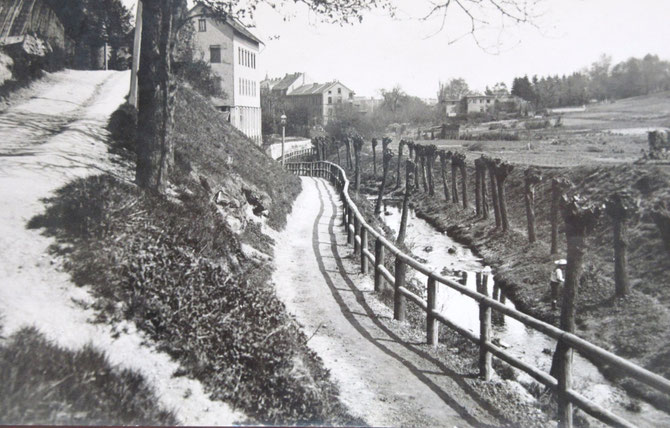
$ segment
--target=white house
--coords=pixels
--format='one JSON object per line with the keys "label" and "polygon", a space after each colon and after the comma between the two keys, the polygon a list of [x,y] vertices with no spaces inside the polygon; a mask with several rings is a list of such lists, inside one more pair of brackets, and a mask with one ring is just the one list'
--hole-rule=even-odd
{"label": "white house", "polygon": [[225,94],[224,99],[214,98],[213,102],[221,111],[228,112],[229,122],[258,144],[262,144],[261,125],[260,84],[261,78],[260,71],[260,52],[259,48],[262,42],[237,20],[231,17],[224,20],[212,17],[205,6],[199,4],[191,9],[190,16],[193,21],[195,32],[194,42],[196,50],[200,53],[202,59],[209,62],[213,71],[222,78],[222,88]]}

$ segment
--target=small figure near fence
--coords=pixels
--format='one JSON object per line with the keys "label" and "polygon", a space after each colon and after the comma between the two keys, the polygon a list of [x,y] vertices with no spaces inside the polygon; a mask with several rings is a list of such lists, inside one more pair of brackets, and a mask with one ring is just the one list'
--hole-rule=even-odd
{"label": "small figure near fence", "polygon": [[551,273],[550,280],[550,297],[552,304],[552,308],[555,308],[558,297],[559,291],[561,289],[564,282],[564,275],[563,270],[567,264],[567,262],[565,259],[561,259],[554,262],[555,265]]}

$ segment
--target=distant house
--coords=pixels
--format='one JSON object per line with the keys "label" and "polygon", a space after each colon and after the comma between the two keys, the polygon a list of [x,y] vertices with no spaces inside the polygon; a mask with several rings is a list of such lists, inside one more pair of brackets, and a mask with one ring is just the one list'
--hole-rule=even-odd
{"label": "distant house", "polygon": [[446,99],[441,102],[444,106],[445,112],[446,117],[455,117],[459,115],[460,111],[461,99]]}
{"label": "distant house", "polygon": [[383,100],[370,97],[354,96],[354,102],[353,100],[354,105],[360,113],[367,114],[371,114],[382,104]]}
{"label": "distant house", "polygon": [[508,112],[508,113],[528,111],[530,105],[528,101],[516,96],[507,94],[499,95],[469,95],[462,98],[461,104],[465,114],[469,115],[481,113],[485,113]]}
{"label": "distant house", "polygon": [[288,74],[281,78],[263,80],[262,86],[270,90],[275,94],[281,97],[288,108],[300,108],[307,112],[309,125],[325,125],[337,115],[338,106],[354,106],[354,92],[339,81],[333,81],[325,83],[317,83],[303,72]]}
{"label": "distant house", "polygon": [[212,17],[210,11],[204,6],[199,4],[192,8],[189,15],[194,24],[195,30],[195,47],[203,59],[209,62],[213,71],[221,77],[225,97],[213,99],[214,105],[223,112],[227,112],[230,123],[258,144],[262,143],[261,128],[260,82],[260,63],[259,46],[264,43],[259,39],[237,20],[231,17],[224,20]]}

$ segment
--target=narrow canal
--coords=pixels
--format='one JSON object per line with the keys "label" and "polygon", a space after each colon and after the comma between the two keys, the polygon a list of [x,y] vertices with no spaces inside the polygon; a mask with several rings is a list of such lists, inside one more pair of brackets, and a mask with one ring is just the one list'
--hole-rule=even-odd
{"label": "narrow canal", "polygon": [[[439,232],[425,221],[417,217],[414,210],[410,210],[405,243],[423,263],[443,275],[459,281],[463,272],[467,272],[467,286],[476,291],[475,273],[490,270],[472,251],[456,242],[448,236]],[[609,382],[592,363],[575,352],[573,371],[573,388],[584,396],[641,427],[670,426],[670,416],[648,404],[634,400],[639,406],[639,411],[631,411],[631,400],[626,393]],[[518,321],[493,311],[493,324],[492,341],[517,358],[548,373],[551,366],[552,355],[556,345],[556,341],[524,325]],[[455,323],[479,335],[479,314],[477,302],[446,286],[438,284],[437,297],[438,310]],[[387,201],[384,206],[383,220],[397,235],[401,216],[400,204],[393,201]],[[487,286],[487,293],[511,308],[516,307],[495,284],[495,276],[490,274]],[[410,280],[420,285],[422,296],[426,300],[426,288],[427,276],[412,270],[414,277]],[[533,378],[521,371],[515,369],[519,383],[527,384],[536,382]],[[590,422],[599,423],[594,419],[589,418]]]}

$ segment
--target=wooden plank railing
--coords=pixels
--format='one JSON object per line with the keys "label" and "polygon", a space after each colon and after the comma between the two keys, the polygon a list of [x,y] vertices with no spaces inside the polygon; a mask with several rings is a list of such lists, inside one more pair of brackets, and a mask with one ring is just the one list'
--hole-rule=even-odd
{"label": "wooden plank railing", "polygon": [[[300,160],[304,161],[316,155],[316,149],[312,147],[306,148],[293,151],[289,153],[285,153],[284,158],[285,156],[285,162],[294,162]],[[281,155],[276,159],[278,163],[282,161],[282,158]]]}
{"label": "wooden plank railing", "polygon": [[[426,313],[426,327],[427,343],[434,345],[438,343],[437,323],[442,323],[478,345],[480,349],[479,367],[481,379],[489,380],[492,372],[492,355],[525,372],[544,385],[556,391],[560,401],[570,408],[574,405],[597,419],[613,426],[624,427],[635,427],[631,423],[598,405],[571,389],[571,352],[564,352],[560,357],[565,359],[556,378],[518,359],[490,341],[491,323],[491,312],[496,311],[512,318],[564,344],[566,349],[574,350],[591,359],[618,369],[620,374],[636,379],[665,394],[670,394],[670,381],[587,341],[547,323],[511,308],[486,295],[486,275],[477,274],[478,292],[465,287],[465,281],[459,283],[438,274],[398,248],[367,223],[348,193],[349,182],[343,169],[337,165],[326,161],[312,162],[295,162],[286,164],[287,169],[297,175],[328,179],[339,192],[343,205],[343,223],[347,231],[347,241],[360,255],[361,272],[367,273],[371,262],[376,292],[382,290],[385,283],[394,288],[394,319],[403,321],[406,317],[406,300],[413,302]],[[478,302],[480,314],[480,331],[479,336],[461,327],[436,310],[435,294],[438,283],[449,287]],[[424,300],[404,287],[408,267],[427,276],[428,301]],[[390,253],[395,257],[395,276],[384,265],[384,256]],[[572,421],[570,417],[567,421],[559,421],[559,426],[572,427]],[[374,255],[368,250],[369,241],[374,241]]]}

